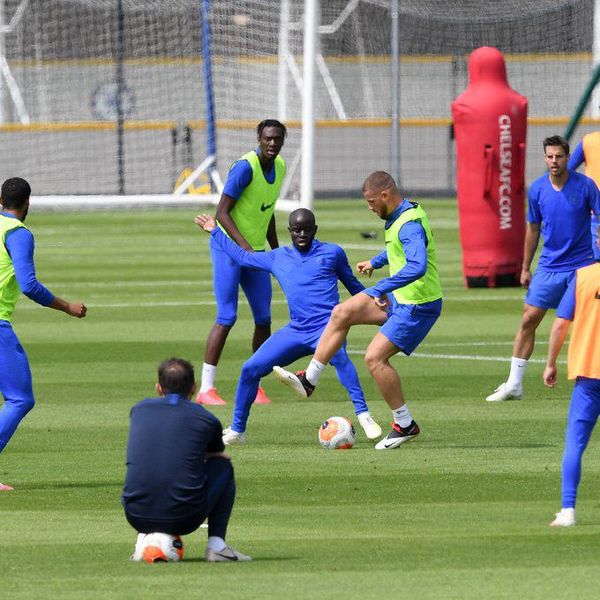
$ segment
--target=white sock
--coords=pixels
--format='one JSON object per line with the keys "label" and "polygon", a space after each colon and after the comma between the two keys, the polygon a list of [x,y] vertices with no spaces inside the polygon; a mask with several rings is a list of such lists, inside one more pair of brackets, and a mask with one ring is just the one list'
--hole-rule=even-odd
{"label": "white sock", "polygon": [[203,362],[200,392],[204,393],[211,389],[215,387],[215,381],[217,370],[217,366],[204,363]]}
{"label": "white sock", "polygon": [[306,377],[309,382],[313,385],[317,385],[318,381],[323,370],[325,369],[326,365],[320,362],[313,358],[310,362],[308,367],[306,371]]}
{"label": "white sock", "polygon": [[392,414],[394,422],[403,428],[409,427],[413,419],[411,414],[406,404],[401,407],[397,409],[392,410]]}
{"label": "white sock", "polygon": [[524,375],[528,364],[528,360],[512,356],[511,359],[511,367],[509,377],[507,381],[507,387],[510,389],[518,388],[522,388],[523,384]]}
{"label": "white sock", "polygon": [[208,538],[207,547],[215,552],[219,552],[223,550],[227,545],[224,539],[220,537],[216,536],[209,536]]}

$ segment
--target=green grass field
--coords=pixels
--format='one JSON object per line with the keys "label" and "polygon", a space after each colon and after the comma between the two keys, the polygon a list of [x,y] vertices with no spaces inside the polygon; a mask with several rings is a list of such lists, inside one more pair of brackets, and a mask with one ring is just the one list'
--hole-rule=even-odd
{"label": "green grass field", "polygon": [[[443,316],[413,358],[396,358],[411,410],[424,432],[417,441],[392,452],[377,452],[361,433],[352,451],[327,452],[317,442],[318,426],[334,413],[352,417],[352,406],[329,368],[315,397],[301,403],[270,377],[262,382],[274,403],[252,409],[247,446],[230,449],[237,473],[238,498],[230,526],[229,542],[256,559],[248,564],[208,564],[203,561],[206,533],[204,528],[185,538],[186,556],[183,563],[153,566],[128,562],[136,535],[124,519],[120,503],[130,406],[153,393],[156,365],[170,355],[182,356],[201,366],[204,340],[215,317],[207,237],[192,224],[193,211],[31,213],[28,223],[36,235],[37,275],[59,296],[88,303],[88,317],[81,322],[21,299],[14,316],[14,327],[29,355],[38,402],[0,458],[0,481],[15,485],[16,491],[0,495],[0,592],[3,598],[142,598],[146,597],[235,598],[304,598],[517,599],[598,598],[598,560],[600,537],[600,456],[598,440],[592,441],[585,457],[576,528],[556,531],[546,525],[560,506],[560,466],[565,418],[571,389],[563,367],[558,389],[547,390],[540,381],[551,318],[541,325],[538,345],[526,377],[525,400],[490,406],[484,399],[507,375],[513,337],[520,318],[523,295],[519,289],[463,290],[455,203],[451,201],[425,201],[436,237],[446,301]],[[352,264],[377,253],[382,245],[381,222],[359,200],[317,203],[318,238],[344,245]],[[248,307],[242,301],[238,323],[232,331],[220,365],[219,391],[232,401],[241,364],[249,354],[252,327]],[[368,376],[361,355],[376,329],[364,326],[352,332],[349,341],[373,414],[384,425],[390,414]],[[287,322],[287,308],[275,283],[274,328]],[[213,411],[228,425],[231,404]],[[280,240],[288,241],[284,215],[279,215]],[[379,231],[378,239],[364,240],[359,234],[366,230]]]}

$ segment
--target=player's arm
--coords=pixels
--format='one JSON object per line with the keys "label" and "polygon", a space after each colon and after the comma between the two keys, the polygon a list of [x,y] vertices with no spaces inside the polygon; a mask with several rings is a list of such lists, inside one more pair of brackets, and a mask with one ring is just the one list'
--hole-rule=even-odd
{"label": "player's arm", "polygon": [[419,221],[409,221],[403,225],[399,232],[399,239],[402,244],[406,260],[406,263],[402,269],[392,276],[381,280],[371,287],[364,290],[364,293],[374,297],[380,297],[387,293],[399,288],[403,287],[424,276],[427,269],[427,240],[425,232]]}
{"label": "player's arm", "polygon": [[248,252],[234,242],[221,231],[213,217],[207,214],[202,214],[195,217],[194,221],[201,229],[210,234],[229,257],[241,266],[272,272],[273,257],[271,252]]}
{"label": "player's arm", "polygon": [[584,142],[580,141],[573,152],[572,152],[568,162],[567,169],[574,171],[585,161],[585,156],[583,148],[583,143]]}
{"label": "player's arm", "polygon": [[221,226],[238,245],[251,253],[253,249],[238,229],[230,214],[234,207],[236,200],[224,193],[221,196],[216,212],[216,218]]}
{"label": "player's arm", "polygon": [[369,275],[367,276],[371,277],[373,270],[378,269],[388,264],[387,251],[383,250],[381,253],[370,259],[365,261],[362,261],[356,264],[356,268],[359,273]]}
{"label": "player's arm", "polygon": [[538,222],[527,222],[524,246],[524,256],[520,280],[521,285],[528,289],[532,277],[530,269],[539,241],[541,228],[541,224]]}
{"label": "player's arm", "polygon": [[576,287],[577,275],[572,279],[556,311],[556,318],[553,324],[549,338],[548,347],[547,360],[543,375],[543,379],[546,386],[553,387],[556,385],[557,372],[556,361],[562,347],[566,338],[569,326],[575,315],[576,297]]}
{"label": "player's arm", "polygon": [[559,353],[566,338],[571,321],[557,317],[554,322],[551,331],[548,344],[548,352],[546,366],[544,370],[543,379],[546,386],[553,387],[556,385],[557,375],[556,361]]}
{"label": "player's arm", "polygon": [[274,216],[273,214],[269,223],[267,231],[266,238],[271,248],[271,249],[279,248],[278,238],[276,228],[275,214]]}
{"label": "player's arm", "polygon": [[87,309],[82,302],[68,302],[54,295],[38,281],[35,271],[34,258],[34,238],[30,231],[21,227],[7,235],[5,243],[12,260],[18,285],[23,294],[40,305],[62,311],[71,316],[81,318],[86,315]]}
{"label": "player's arm", "polygon": [[336,249],[336,259],[335,270],[338,278],[351,295],[354,295],[364,290],[365,286],[356,278],[352,271],[346,254],[342,248],[338,246]]}
{"label": "player's arm", "polygon": [[247,251],[252,252],[253,249],[241,233],[230,214],[234,207],[236,202],[240,197],[244,189],[248,186],[252,179],[252,169],[247,160],[238,160],[233,164],[228,175],[216,212],[216,219],[226,232],[236,243]]}
{"label": "player's arm", "polygon": [[587,188],[588,194],[587,193],[590,211],[594,213],[597,217],[600,217],[600,191],[597,186],[595,182],[589,177],[587,183],[588,184]]}

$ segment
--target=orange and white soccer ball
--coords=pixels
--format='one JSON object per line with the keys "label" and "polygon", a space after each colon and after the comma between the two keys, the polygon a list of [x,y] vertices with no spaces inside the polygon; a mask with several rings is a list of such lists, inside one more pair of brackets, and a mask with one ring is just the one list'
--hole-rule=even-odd
{"label": "orange and white soccer ball", "polygon": [[144,536],[143,540],[140,540],[141,559],[147,563],[166,562],[177,562],[183,559],[184,551],[184,546],[180,536],[175,536],[164,533],[149,533]]}
{"label": "orange and white soccer ball", "polygon": [[356,436],[354,427],[351,421],[345,417],[333,416],[326,420],[320,427],[318,437],[322,446],[327,449],[348,449],[352,448],[355,442]]}

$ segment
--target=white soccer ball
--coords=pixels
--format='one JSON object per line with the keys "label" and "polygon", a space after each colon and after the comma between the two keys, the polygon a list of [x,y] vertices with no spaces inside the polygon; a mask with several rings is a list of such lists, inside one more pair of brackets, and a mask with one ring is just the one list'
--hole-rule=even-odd
{"label": "white soccer ball", "polygon": [[318,437],[322,446],[327,449],[350,449],[354,445],[356,437],[354,426],[350,420],[344,417],[334,416],[326,420],[320,427]]}
{"label": "white soccer ball", "polygon": [[142,544],[142,557],[144,561],[148,563],[165,562],[178,562],[183,558],[184,550],[184,546],[180,536],[175,536],[163,533],[150,533],[145,535]]}

